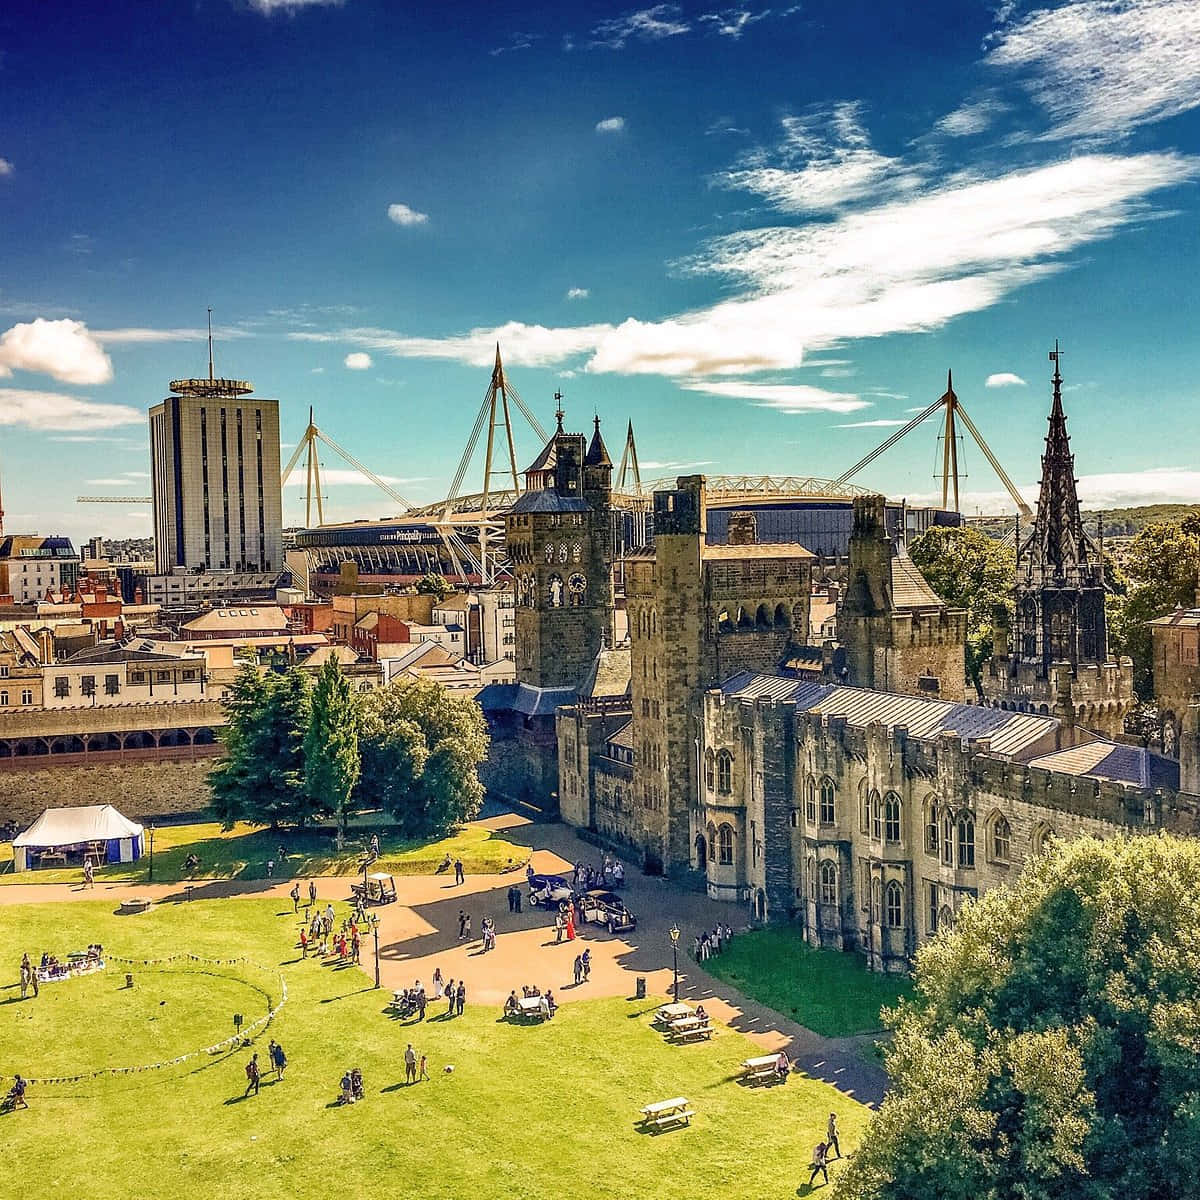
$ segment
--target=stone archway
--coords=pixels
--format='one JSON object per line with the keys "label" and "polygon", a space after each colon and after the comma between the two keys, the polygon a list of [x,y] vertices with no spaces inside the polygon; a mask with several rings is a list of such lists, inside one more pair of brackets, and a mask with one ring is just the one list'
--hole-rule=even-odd
{"label": "stone archway", "polygon": [[707,841],[703,833],[699,833],[695,840],[695,845],[697,868],[700,872],[706,872],[707,868]]}

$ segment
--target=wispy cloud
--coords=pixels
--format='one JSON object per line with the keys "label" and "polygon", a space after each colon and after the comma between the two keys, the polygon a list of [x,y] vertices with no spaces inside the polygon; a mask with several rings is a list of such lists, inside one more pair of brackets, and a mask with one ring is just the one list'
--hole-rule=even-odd
{"label": "wispy cloud", "polygon": [[19,426],[35,430],[89,431],[143,423],[146,417],[141,410],[125,405],[100,403],[65,394],[0,387],[0,426]]}
{"label": "wispy cloud", "polygon": [[981,133],[990,128],[998,116],[1007,111],[1009,106],[994,96],[974,99],[964,103],[938,121],[934,126],[935,130],[945,136],[954,138],[973,136]]}
{"label": "wispy cloud", "polygon": [[0,178],[11,176],[14,172],[14,167],[10,160],[0,157]]}
{"label": "wispy cloud", "polygon": [[600,120],[596,123],[595,130],[599,133],[615,133],[623,131],[626,126],[625,118],[621,116],[614,116]]}
{"label": "wispy cloud", "polygon": [[702,460],[690,462],[660,461],[651,460],[639,462],[640,469],[644,471],[671,471],[697,467],[714,465],[714,460]]}
{"label": "wispy cloud", "polygon": [[[196,341],[205,341],[209,335],[207,329],[202,327],[182,328],[127,327],[114,329],[92,331],[92,336],[104,345],[127,344],[149,344]],[[245,329],[236,327],[218,327],[213,330],[213,337],[222,341],[248,338],[254,335]]]}
{"label": "wispy cloud", "polygon": [[591,45],[621,50],[629,41],[655,41],[688,33],[693,26],[683,17],[680,6],[673,3],[663,3],[602,21],[593,28],[591,35]]}
{"label": "wispy cloud", "polygon": [[14,369],[47,375],[62,382],[80,385],[108,383],[113,377],[112,363],[96,336],[82,322],[69,319],[53,320],[38,318],[31,322],[14,325],[0,336],[0,377],[11,376]]}
{"label": "wispy cloud", "polygon": [[272,16],[280,14],[292,14],[305,9],[321,7],[341,7],[345,0],[249,0],[250,7],[261,14],[267,16]]}
{"label": "wispy cloud", "polygon": [[1010,386],[1026,386],[1026,381],[1015,373],[1007,372],[989,374],[985,381],[985,388],[998,388]]}
{"label": "wispy cloud", "polygon": [[358,371],[370,369],[373,364],[371,357],[367,352],[351,352],[345,356],[344,365],[347,369]]}
{"label": "wispy cloud", "polygon": [[739,8],[731,8],[701,15],[698,19],[700,23],[716,34],[738,40],[749,26],[770,16],[772,10],[768,8],[755,12]]}
{"label": "wispy cloud", "polygon": [[409,227],[423,225],[429,221],[428,214],[418,211],[403,203],[392,203],[387,210],[388,218],[394,223],[403,227]]}
{"label": "wispy cloud", "polygon": [[[370,480],[352,468],[328,468],[322,465],[320,471],[322,486],[374,486]],[[415,477],[403,478],[386,475],[377,475],[383,482],[396,487],[416,483],[425,482],[427,477]],[[306,485],[306,476],[303,470],[295,469],[283,486],[289,487],[301,487]]]}
{"label": "wispy cloud", "polygon": [[512,32],[506,45],[494,48],[488,52],[492,56],[497,56],[507,53],[522,51],[531,48],[540,35],[531,33],[519,32]]}
{"label": "wispy cloud", "polygon": [[832,427],[842,429],[899,427],[908,423],[901,419],[876,419],[871,420],[838,424]]}
{"label": "wispy cloud", "polygon": [[566,294],[566,300],[576,300],[587,299],[590,294],[589,289],[584,287],[570,287]]}
{"label": "wispy cloud", "polygon": [[722,381],[707,381],[697,380],[681,384],[687,390],[722,397],[748,400],[756,406],[773,408],[790,413],[818,412],[850,413],[870,406],[868,402],[853,394],[834,393],[811,385],[795,384],[765,384],[738,380]]}
{"label": "wispy cloud", "polygon": [[998,33],[985,61],[994,67],[1017,70],[1035,101],[1044,109],[1053,123],[1041,140],[1122,135],[1141,125],[1178,115],[1200,105],[1200,5],[1193,0],[1082,0],[1056,8],[1036,10]]}

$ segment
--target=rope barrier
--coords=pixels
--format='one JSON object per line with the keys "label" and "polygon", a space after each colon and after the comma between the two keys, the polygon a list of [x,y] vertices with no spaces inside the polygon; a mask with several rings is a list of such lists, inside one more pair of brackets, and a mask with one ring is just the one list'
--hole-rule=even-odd
{"label": "rope barrier", "polygon": [[[31,1085],[46,1085],[74,1083],[106,1076],[119,1076],[159,1070],[181,1064],[204,1055],[212,1056],[234,1048],[247,1040],[251,1040],[268,1027],[288,1000],[287,980],[277,973],[280,990],[279,1003],[269,1009],[265,1015],[233,1035],[207,1047],[154,1063],[135,1066],[102,1068],[70,1075],[29,1078],[25,1081]],[[110,955],[103,960],[107,963],[118,963],[128,966],[154,967],[185,961],[211,966],[249,966],[271,975],[271,970],[244,957],[225,959],[209,959],[194,954],[184,953],[157,959],[142,960]],[[269,1004],[270,995],[265,992]]]}

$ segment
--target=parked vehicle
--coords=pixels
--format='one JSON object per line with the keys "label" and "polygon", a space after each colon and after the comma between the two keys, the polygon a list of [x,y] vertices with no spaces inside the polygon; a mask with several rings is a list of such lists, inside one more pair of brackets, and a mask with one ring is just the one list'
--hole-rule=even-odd
{"label": "parked vehicle", "polygon": [[352,885],[352,891],[355,896],[361,896],[365,903],[372,904],[385,904],[397,901],[396,887],[393,877],[388,874],[377,873],[367,876],[365,883],[356,883]]}
{"label": "parked vehicle", "polygon": [[529,901],[532,906],[557,904],[562,901],[571,899],[573,894],[571,886],[565,878],[555,875],[535,875],[528,877],[529,889]]}
{"label": "parked vehicle", "polygon": [[584,918],[588,922],[605,925],[609,933],[636,929],[637,917],[629,911],[621,897],[614,892],[603,889],[591,889],[582,896],[581,901]]}

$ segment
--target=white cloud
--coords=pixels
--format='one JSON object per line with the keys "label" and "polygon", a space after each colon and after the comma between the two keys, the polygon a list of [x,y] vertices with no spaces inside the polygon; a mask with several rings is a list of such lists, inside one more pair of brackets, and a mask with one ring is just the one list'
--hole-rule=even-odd
{"label": "white cloud", "polygon": [[566,294],[566,299],[570,300],[587,299],[590,294],[589,288],[579,287],[570,287]]}
{"label": "white cloud", "polygon": [[402,203],[394,203],[389,206],[387,214],[391,221],[403,227],[411,227],[426,224],[429,218],[427,214],[415,210],[406,204]]}
{"label": "white cloud", "polygon": [[629,40],[656,41],[690,32],[691,26],[683,17],[679,5],[672,3],[662,3],[600,22],[592,31],[592,45],[621,50]]}
{"label": "white cloud", "polygon": [[[370,480],[352,468],[327,468],[322,465],[320,471],[322,486],[374,486]],[[378,475],[379,479],[392,486],[397,486],[426,481],[424,477],[402,478],[387,475]],[[306,485],[306,474],[302,468],[296,468],[283,486],[290,487],[302,487]]]}
{"label": "white cloud", "polygon": [[122,487],[127,487],[130,483],[130,479],[123,477],[103,477],[101,478],[94,478],[86,480],[87,485]]}
{"label": "white cloud", "polygon": [[1034,11],[999,33],[985,61],[992,66],[1022,71],[1027,88],[1055,124],[1041,139],[1123,135],[1138,126],[1181,114],[1200,105],[1200,5],[1193,0],[1081,0],[1061,7]]}
{"label": "white cloud", "polygon": [[531,33],[515,32],[510,35],[508,44],[491,49],[488,53],[494,57],[507,53],[519,51],[531,48],[540,35]]}
{"label": "white cloud", "polygon": [[701,460],[692,462],[654,461],[645,461],[639,462],[639,466],[642,471],[669,471],[713,465],[713,460]]}
{"label": "white cloud", "polygon": [[0,426],[20,426],[35,430],[66,430],[74,433],[144,423],[146,418],[142,411],[127,405],[98,403],[65,394],[0,387]]}
{"label": "white cloud", "polygon": [[310,8],[323,7],[340,7],[345,0],[249,0],[250,7],[265,16],[271,16],[281,13],[291,15],[298,11]]}
{"label": "white cloud", "polygon": [[833,427],[844,429],[898,427],[909,423],[901,419],[876,419],[864,421],[839,424]]}
{"label": "white cloud", "polygon": [[625,118],[621,116],[615,116],[599,120],[595,127],[596,132],[601,133],[609,133],[620,132],[624,130],[626,126]]}
{"label": "white cloud", "polygon": [[855,376],[857,373],[857,368],[850,366],[826,366],[819,371],[822,378],[846,378]]}
{"label": "white cloud", "polygon": [[[208,335],[207,328],[166,328],[129,327],[107,330],[94,330],[91,335],[103,344],[151,344],[190,341],[206,341]],[[250,333],[244,329],[223,327],[213,329],[213,337],[223,341],[251,337]]]}
{"label": "white cloud", "polygon": [[934,127],[936,131],[948,137],[965,137],[979,134],[991,126],[997,116],[1006,111],[1008,106],[995,98],[987,97],[966,102],[939,120]]}
{"label": "white cloud", "polygon": [[701,15],[698,19],[713,32],[737,41],[749,26],[770,16],[771,9],[765,9],[755,13],[748,10],[734,8]]}
{"label": "white cloud", "polygon": [[1007,372],[989,374],[985,381],[985,388],[997,388],[1009,386],[1026,386],[1026,381],[1015,373]]}
{"label": "white cloud", "polygon": [[684,389],[726,398],[745,399],[760,407],[771,407],[788,413],[817,412],[850,413],[871,406],[855,394],[833,393],[814,386],[798,384],[765,384],[742,381],[706,381],[696,380],[681,384]]}
{"label": "white cloud", "polygon": [[14,172],[13,164],[5,158],[0,157],[0,177],[4,177],[11,176]]}
{"label": "white cloud", "polygon": [[84,323],[70,319],[52,320],[37,318],[33,322],[14,325],[0,336],[0,377],[11,375],[13,370],[22,370],[48,375],[63,382],[84,385],[106,383],[113,378],[112,364],[96,337],[89,331]]}
{"label": "white cloud", "polygon": [[345,367],[352,370],[365,370],[370,369],[373,364],[370,355],[364,352],[353,352],[345,356],[344,363]]}
{"label": "white cloud", "polygon": [[318,375],[325,373],[325,367],[315,367],[310,369],[310,373]]}

